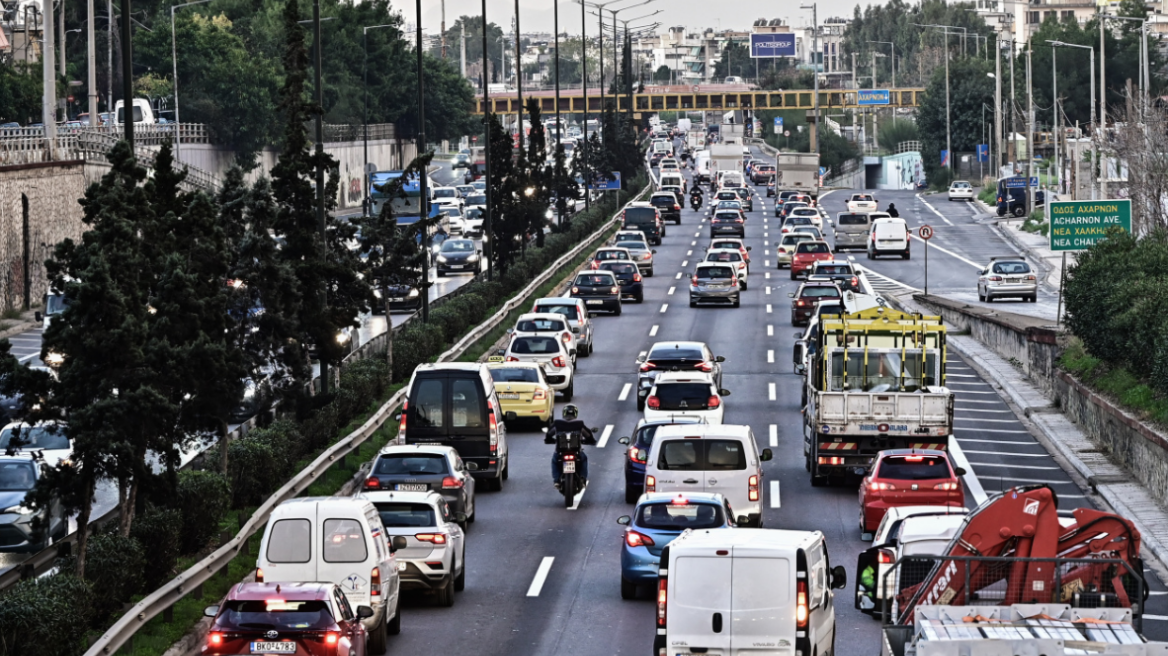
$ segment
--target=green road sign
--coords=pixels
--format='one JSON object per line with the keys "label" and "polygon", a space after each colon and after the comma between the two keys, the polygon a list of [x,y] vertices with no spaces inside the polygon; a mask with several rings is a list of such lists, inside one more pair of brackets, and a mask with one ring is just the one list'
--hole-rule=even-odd
{"label": "green road sign", "polygon": [[1085,250],[1106,236],[1107,231],[1114,226],[1131,233],[1131,200],[1117,200],[1060,201],[1048,203],[1050,222],[1050,246],[1052,251],[1072,251]]}

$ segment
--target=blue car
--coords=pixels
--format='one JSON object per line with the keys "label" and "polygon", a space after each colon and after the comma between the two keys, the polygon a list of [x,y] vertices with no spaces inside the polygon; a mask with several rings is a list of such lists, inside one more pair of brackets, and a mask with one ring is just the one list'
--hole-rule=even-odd
{"label": "blue car", "polygon": [[632,515],[621,516],[617,521],[626,527],[621,553],[621,599],[634,599],[640,585],[656,585],[661,554],[665,546],[687,529],[712,529],[734,527],[735,523],[732,509],[720,493],[693,493],[659,492],[642,495]]}
{"label": "blue car", "polygon": [[659,426],[706,423],[700,417],[686,416],[679,416],[674,418],[649,421],[643,419],[639,420],[631,437],[623,437],[619,439],[620,444],[627,445],[625,464],[625,503],[635,503],[643,492],[644,487],[645,465],[654,436]]}

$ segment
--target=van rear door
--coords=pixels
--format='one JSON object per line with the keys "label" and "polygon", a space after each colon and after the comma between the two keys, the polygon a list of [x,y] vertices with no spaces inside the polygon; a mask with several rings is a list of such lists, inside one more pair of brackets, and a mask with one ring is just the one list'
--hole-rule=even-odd
{"label": "van rear door", "polygon": [[[747,450],[741,440],[729,438],[703,438],[705,449],[705,471],[701,472],[704,484],[703,491],[709,493],[721,493],[737,513],[745,513],[745,509],[748,504],[748,477],[746,473],[749,464],[753,470],[757,465],[757,460]],[[762,481],[755,481],[760,487]]]}
{"label": "van rear door", "polygon": [[656,463],[656,489],[663,492],[700,493],[704,490],[705,464],[705,440],[692,438],[666,440],[661,444]]}
{"label": "van rear door", "polygon": [[795,653],[795,609],[794,590],[795,584],[794,565],[789,559],[777,556],[773,548],[737,546],[733,550],[732,570],[730,587],[733,618],[731,625],[731,654],[776,653]]}
{"label": "van rear door", "polygon": [[731,647],[732,615],[732,578],[733,560],[727,549],[687,547],[684,552],[674,558],[670,568],[668,580],[667,628],[668,653],[693,652],[703,649],[710,655],[729,656]]}
{"label": "van rear door", "polygon": [[407,419],[406,443],[432,443],[454,447],[465,461],[476,461],[481,469],[487,469],[490,457],[488,414],[488,401],[478,373],[469,371],[434,371],[419,375],[412,386]]}

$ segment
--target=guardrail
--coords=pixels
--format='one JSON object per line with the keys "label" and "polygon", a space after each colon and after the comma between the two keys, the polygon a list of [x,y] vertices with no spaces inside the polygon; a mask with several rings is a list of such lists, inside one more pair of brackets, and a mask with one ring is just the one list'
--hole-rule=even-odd
{"label": "guardrail", "polygon": [[[249,538],[263,526],[276,506],[302,492],[336,462],[358,447],[374,433],[403,401],[407,390],[403,389],[396,393],[360,427],[323,452],[307,467],[286,483],[262,504],[234,537],[211,554],[141,600],[120,618],[85,652],[85,656],[100,656],[113,654],[132,638],[135,633],[151,619],[160,614],[211,578],[239,554]],[[593,234],[557,260],[510,300],[497,312],[469,333],[438,357],[439,362],[451,361],[461,355],[484,335],[496,327],[519,305],[528,302],[529,296],[604,235],[621,214],[622,207]],[[630,203],[642,198],[654,186],[649,183]]]}

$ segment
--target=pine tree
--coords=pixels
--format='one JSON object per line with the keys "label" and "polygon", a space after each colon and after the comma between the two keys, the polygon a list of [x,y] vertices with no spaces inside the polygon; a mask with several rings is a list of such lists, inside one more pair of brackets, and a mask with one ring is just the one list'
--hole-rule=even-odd
{"label": "pine tree", "polygon": [[516,210],[518,182],[513,154],[514,150],[512,138],[503,127],[497,115],[492,114],[488,120],[491,159],[490,164],[491,178],[489,182],[492,192],[490,196],[491,228],[491,254],[496,270],[501,274],[506,273],[515,255],[515,242],[527,226]]}

